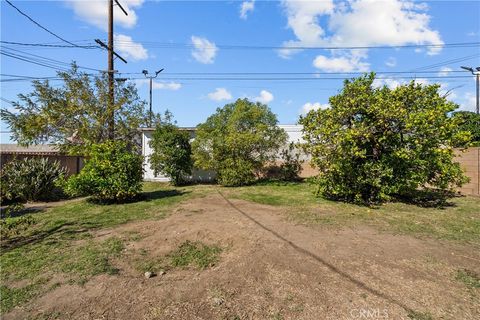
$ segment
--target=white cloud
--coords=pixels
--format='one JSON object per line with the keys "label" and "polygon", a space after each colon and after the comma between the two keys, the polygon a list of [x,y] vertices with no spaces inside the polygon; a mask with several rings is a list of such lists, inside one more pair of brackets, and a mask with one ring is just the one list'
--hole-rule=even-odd
{"label": "white cloud", "polygon": [[440,69],[440,73],[439,71],[438,76],[448,76],[451,71],[452,71],[454,70],[448,67],[443,67]]}
{"label": "white cloud", "polygon": [[[91,0],[87,1],[83,0],[65,0],[66,5],[73,9],[76,16],[81,20],[96,26],[106,31],[107,30],[108,12],[108,2],[103,0]],[[135,26],[138,18],[134,9],[139,8],[143,4],[144,0],[121,0],[122,6],[128,13],[127,17],[118,6],[114,6],[115,23],[126,28],[131,28]]]}
{"label": "white cloud", "polygon": [[[182,87],[181,83],[173,82],[157,81],[153,81],[152,84],[152,89],[155,90],[169,90],[174,91],[178,90]],[[139,79],[135,81],[138,85],[142,86],[143,85],[149,85],[149,79]]]}
{"label": "white cloud", "polygon": [[166,90],[170,90],[174,91],[178,90],[183,86],[179,83],[175,82],[165,82],[153,81],[152,88],[155,89]]}
{"label": "white cloud", "polygon": [[249,12],[253,12],[255,4],[255,0],[252,0],[248,1],[243,1],[240,7],[240,17],[243,19],[247,19],[248,15]]}
{"label": "white cloud", "polygon": [[316,68],[328,72],[351,72],[356,71],[363,72],[368,71],[370,65],[362,60],[365,56],[360,52],[352,50],[350,53],[339,53],[340,56],[329,58],[325,56],[319,55],[314,59],[313,64]]}
{"label": "white cloud", "polygon": [[[403,78],[394,78],[382,76],[377,76],[374,81],[373,83],[373,87],[379,88],[385,86],[386,86],[391,89],[394,89],[402,85],[404,85],[409,83],[414,79]],[[430,84],[429,80],[424,78],[416,78],[415,81],[417,84],[426,85]],[[441,84],[441,86],[445,86],[447,84]]]}
{"label": "white cloud", "polygon": [[191,39],[194,48],[191,53],[194,58],[199,62],[205,64],[210,64],[214,62],[214,59],[217,53],[218,49],[214,43],[205,38],[194,36],[192,36]]}
{"label": "white cloud", "polygon": [[[293,32],[296,39],[284,42],[284,49],[279,50],[279,56],[288,58],[301,49],[289,49],[289,47],[314,46],[375,46],[386,45],[397,46],[409,44],[444,44],[439,33],[429,27],[430,17],[425,11],[429,9],[425,4],[412,1],[392,0],[362,0],[335,2],[331,0],[308,1],[288,0],[282,1],[288,21],[288,26]],[[336,53],[331,57],[336,64],[349,65],[358,63],[360,61],[345,61],[348,59]],[[431,55],[440,53],[442,46],[427,48],[427,54]],[[367,58],[367,50],[363,59]],[[321,64],[323,58],[319,58]]]}
{"label": "white cloud", "polygon": [[231,94],[227,89],[223,88],[216,88],[216,90],[215,91],[210,93],[207,95],[209,99],[216,101],[228,100],[232,99],[232,95]]}
{"label": "white cloud", "polygon": [[132,38],[129,36],[121,34],[115,34],[114,37],[115,51],[116,51],[125,58],[129,58],[135,61],[140,60],[144,60],[148,58],[148,53],[146,49],[139,43],[134,42]]}
{"label": "white cloud", "polygon": [[263,104],[267,104],[272,101],[273,101],[274,97],[273,94],[266,90],[261,90],[260,95],[256,97],[252,100],[259,102]]}
{"label": "white cloud", "polygon": [[302,115],[306,115],[309,112],[313,110],[324,109],[330,108],[330,106],[328,103],[324,104],[318,103],[320,102],[316,102],[312,103],[308,102],[301,107],[300,112]]}
{"label": "white cloud", "polygon": [[397,63],[396,59],[394,57],[390,57],[386,60],[385,64],[386,66],[391,67],[395,67]]}

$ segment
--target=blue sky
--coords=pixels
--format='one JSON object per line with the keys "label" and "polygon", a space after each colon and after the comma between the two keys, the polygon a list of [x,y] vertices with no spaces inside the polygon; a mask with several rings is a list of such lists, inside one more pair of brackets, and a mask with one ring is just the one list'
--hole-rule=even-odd
{"label": "blue sky", "polygon": [[[418,71],[399,74],[379,74],[378,85],[386,84],[393,87],[413,77],[424,83],[440,82],[444,91],[451,90],[450,98],[459,104],[463,110],[474,110],[475,83],[473,77],[451,78],[444,77],[468,76],[468,72],[458,73],[460,65],[480,66],[480,46],[384,48],[331,50],[327,48],[427,45],[480,42],[480,1],[402,1],[398,0],[316,1],[161,1],[121,0],[122,5],[131,13],[126,17],[119,10],[115,11],[116,51],[128,60],[128,65],[116,60],[115,69],[119,70],[119,77],[136,78],[141,98],[148,99],[148,88],[138,73],[145,69],[151,71],[166,68],[156,80],[153,96],[155,112],[169,108],[180,126],[193,126],[203,121],[219,107],[241,96],[267,103],[276,114],[282,124],[295,123],[301,113],[311,109],[328,107],[328,99],[342,87],[342,79],[365,71],[392,72]],[[106,1],[27,1],[11,0],[13,4],[44,26],[66,39],[79,44],[92,44],[95,38],[106,39]],[[36,26],[2,0],[1,7],[1,41],[28,43],[61,43],[58,39]],[[2,44],[4,50],[17,50],[65,62],[76,61],[79,65],[96,69],[106,69],[106,51],[94,49],[32,47]],[[1,55],[2,80],[12,78],[4,75],[25,75],[35,77],[55,76],[55,70]],[[30,92],[30,82],[1,82],[1,95],[3,99],[16,100],[17,94]],[[272,73],[277,72],[288,73],[283,75],[211,75],[202,73],[233,73],[237,72]],[[280,48],[293,46],[319,48],[294,51]],[[192,77],[211,77],[217,80],[191,80]],[[244,80],[228,80],[224,78],[247,78]],[[2,134],[2,141],[8,140],[8,134]],[[198,73],[193,75],[179,75],[174,73]],[[6,125],[2,123],[1,129],[6,131]],[[283,80],[264,79],[277,77]],[[2,106],[9,107],[3,100]]]}

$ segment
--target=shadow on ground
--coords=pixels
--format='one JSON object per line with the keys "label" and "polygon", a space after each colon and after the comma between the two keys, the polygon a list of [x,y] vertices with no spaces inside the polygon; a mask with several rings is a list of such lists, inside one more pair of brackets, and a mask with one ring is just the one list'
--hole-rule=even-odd
{"label": "shadow on ground", "polygon": [[448,207],[452,207],[456,206],[454,202],[450,201],[452,199],[458,197],[462,197],[462,195],[451,191],[447,191],[431,189],[424,189],[422,190],[417,190],[408,194],[398,195],[395,197],[395,201],[404,203],[414,205],[425,208],[433,208],[442,209]]}
{"label": "shadow on ground", "polygon": [[[47,239],[50,241],[61,241],[64,239],[74,239],[83,234],[88,237],[88,232],[104,226],[101,222],[91,221],[86,220],[84,221],[79,220],[71,221],[60,220],[54,222],[52,226],[42,229],[32,230],[30,234],[25,234],[9,237],[2,237],[0,241],[0,252],[6,252],[21,247],[25,245],[38,243]],[[173,190],[160,190],[145,192],[141,193],[135,200],[124,203],[148,202],[169,197],[178,197],[191,192],[189,191],[171,189]],[[50,206],[34,206],[20,211],[17,216],[24,215],[28,213],[37,213],[43,211]],[[104,206],[120,204],[116,202],[98,202],[94,200],[87,199],[87,201]]]}
{"label": "shadow on ground", "polygon": [[91,197],[87,199],[88,202],[99,205],[111,205],[120,204],[135,203],[145,201],[150,201],[157,200],[162,198],[179,196],[184,195],[192,191],[188,191],[173,189],[169,190],[159,190],[143,192],[139,194],[139,195],[132,199],[124,200],[113,200],[97,199]]}

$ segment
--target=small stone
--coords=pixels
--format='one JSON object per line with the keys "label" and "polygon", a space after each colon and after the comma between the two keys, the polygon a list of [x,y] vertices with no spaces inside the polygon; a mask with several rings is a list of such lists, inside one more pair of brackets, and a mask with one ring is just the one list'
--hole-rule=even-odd
{"label": "small stone", "polygon": [[155,275],[155,273],[148,271],[146,273],[145,271],[144,277],[148,279],[154,277]]}
{"label": "small stone", "polygon": [[159,275],[164,275],[167,273],[163,270],[162,269],[159,273]]}
{"label": "small stone", "polygon": [[216,297],[214,299],[213,297],[213,301],[216,305],[220,305],[224,303],[224,299]]}

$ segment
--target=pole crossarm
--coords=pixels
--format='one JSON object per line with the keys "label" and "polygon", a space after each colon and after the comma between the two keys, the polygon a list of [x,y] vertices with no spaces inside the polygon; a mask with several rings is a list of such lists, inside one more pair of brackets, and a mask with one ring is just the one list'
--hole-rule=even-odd
{"label": "pole crossarm", "polygon": [[[108,46],[99,39],[95,39],[96,44],[97,43],[102,47],[108,50],[110,50]],[[121,60],[126,64],[127,64],[127,61],[122,57],[114,51],[113,50],[113,55],[114,55]]]}

